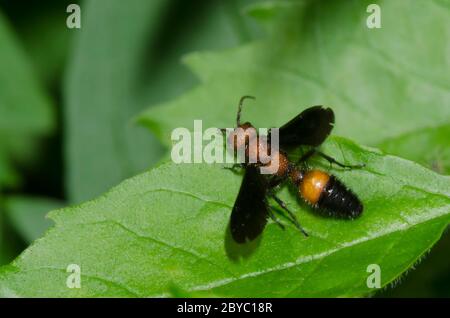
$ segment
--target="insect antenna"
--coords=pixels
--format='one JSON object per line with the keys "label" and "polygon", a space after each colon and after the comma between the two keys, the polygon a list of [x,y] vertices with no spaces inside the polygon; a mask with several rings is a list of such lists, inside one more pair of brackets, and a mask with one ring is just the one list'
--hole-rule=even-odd
{"label": "insect antenna", "polygon": [[237,114],[237,118],[236,123],[237,123],[237,127],[239,127],[241,123],[240,122],[241,113],[243,104],[243,101],[246,99],[257,99],[253,96],[245,95],[246,96],[242,96],[239,102],[239,105]]}

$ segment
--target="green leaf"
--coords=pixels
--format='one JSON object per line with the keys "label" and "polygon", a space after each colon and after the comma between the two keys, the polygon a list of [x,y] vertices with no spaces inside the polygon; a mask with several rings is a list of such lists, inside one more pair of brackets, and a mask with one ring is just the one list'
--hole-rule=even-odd
{"label": "green leaf", "polygon": [[[140,121],[152,130],[168,146],[171,131],[177,127],[192,127],[192,119],[203,119],[203,127],[233,127],[237,101],[240,96],[248,94],[256,96],[258,101],[245,107],[243,117],[259,127],[279,126],[308,106],[322,104],[333,108],[337,117],[334,133],[351,138],[361,143],[375,145],[384,140],[427,128],[432,128],[447,124],[450,113],[449,61],[446,46],[450,39],[450,12],[435,1],[379,1],[382,11],[382,29],[370,29],[366,27],[366,6],[374,1],[307,1],[305,5],[284,3],[261,6],[258,16],[266,20],[274,17],[272,34],[266,40],[229,50],[218,52],[205,52],[189,54],[184,60],[187,66],[202,80],[202,84],[176,100],[151,108],[140,117]],[[255,12],[255,6],[249,13]]]}
{"label": "green leaf", "polygon": [[[366,168],[352,171],[333,170],[345,183],[359,195],[366,208],[362,217],[353,221],[331,219],[318,215],[299,202],[286,187],[280,194],[297,216],[311,236],[306,239],[284,218],[287,227],[284,231],[270,221],[260,239],[246,246],[238,246],[231,240],[227,227],[231,209],[240,186],[241,177],[219,165],[166,163],[150,171],[126,181],[98,199],[49,214],[56,224],[44,237],[38,240],[10,265],[0,269],[0,292],[5,296],[163,296],[177,290],[227,296],[353,296],[374,292],[366,286],[368,264],[379,264],[383,286],[391,282],[418,260],[438,239],[450,220],[450,178],[439,175],[415,163],[384,154],[374,149],[359,146],[337,136],[326,143],[324,151],[342,161],[366,163]],[[81,267],[81,289],[70,289],[65,286],[69,273],[65,270],[70,263]]]}
{"label": "green leaf", "polygon": [[16,9],[19,13],[15,18],[18,25],[18,31],[20,34],[25,48],[29,54],[29,57],[34,66],[39,77],[49,88],[60,87],[60,80],[67,58],[69,51],[70,38],[77,32],[64,26],[68,15],[66,9],[70,2],[68,1],[63,1],[52,7],[42,3],[29,7],[31,14],[24,17],[22,7]]}
{"label": "green leaf", "polygon": [[159,142],[144,129],[134,124],[132,119],[150,104],[170,99],[195,85],[198,81],[186,68],[178,63],[180,56],[192,50],[231,47],[253,36],[252,28],[235,13],[245,1],[215,1],[198,3],[192,11],[193,4],[185,2],[130,0],[125,7],[121,0],[110,0],[105,3],[97,1],[86,1],[82,8],[82,29],[73,32],[79,32],[66,83],[66,98],[68,110],[66,114],[68,145],[67,143],[68,193],[70,201],[80,202],[100,194],[119,182],[147,168],[158,160],[164,154]]}
{"label": "green leaf", "polygon": [[8,223],[6,220],[4,210],[2,206],[3,205],[1,192],[0,194],[0,265],[8,264],[10,262],[18,255],[23,248],[19,243],[15,241],[15,237],[10,228]]}
{"label": "green leaf", "polygon": [[0,133],[15,132],[26,133],[45,132],[52,128],[52,115],[47,97],[40,88],[32,72],[32,68],[14,36],[11,31],[9,26],[2,15],[0,17],[0,41],[1,45],[0,74]]}
{"label": "green leaf", "polygon": [[66,91],[65,97],[67,110],[65,119],[67,126],[67,141],[66,145],[68,173],[68,191],[69,199],[76,202],[88,199],[105,191],[108,187],[141,170],[158,157],[158,150],[153,147],[154,142],[145,132],[129,123],[129,118],[139,111],[141,106],[133,94],[133,88],[136,80],[135,76],[139,66],[138,62],[145,47],[144,39],[153,34],[147,34],[146,30],[158,22],[160,13],[164,6],[164,1],[130,1],[125,7],[121,1],[85,1],[82,10],[82,27],[75,42],[75,47],[65,83]]}
{"label": "green leaf", "polygon": [[18,179],[18,177],[11,164],[9,161],[10,155],[9,151],[6,149],[1,149],[1,144],[0,147],[0,185],[13,185],[17,183]]}
{"label": "green leaf", "polygon": [[259,126],[267,127],[280,125],[309,105],[322,104],[333,107],[338,118],[334,132],[379,147],[387,152],[413,160],[444,174],[449,174],[448,136],[449,100],[449,78],[447,70],[450,63],[445,43],[450,39],[450,7],[448,1],[415,2],[411,1],[377,1],[381,8],[382,29],[370,30],[365,27],[366,7],[371,1],[321,1],[298,3],[283,1],[248,7],[247,13],[265,25],[271,36],[268,40],[225,52],[190,54],[184,61],[203,80],[203,85],[177,100],[163,105],[166,108],[152,108],[140,119],[168,145],[171,130],[176,127],[192,127],[192,119],[203,119],[204,127],[234,127],[235,104],[240,95],[251,94],[258,96],[256,103],[245,107],[244,118]]}
{"label": "green leaf", "polygon": [[4,201],[5,199],[2,192],[0,192],[0,266],[9,263],[14,260],[25,247],[23,245],[20,239],[16,234],[11,227],[4,208]]}
{"label": "green leaf", "polygon": [[10,185],[18,180],[11,165],[12,160],[28,161],[36,137],[49,133],[53,128],[53,114],[50,101],[39,85],[34,76],[31,65],[2,13],[0,11],[0,186],[5,184]]}
{"label": "green leaf", "polygon": [[446,124],[438,127],[428,128],[423,129],[383,141],[379,145],[380,148],[389,153],[394,155],[398,155],[411,160],[415,161],[440,173],[450,175],[450,124]]}
{"label": "green leaf", "polygon": [[6,201],[5,205],[6,215],[16,230],[26,242],[30,243],[42,236],[47,229],[53,224],[49,219],[46,219],[46,214],[50,211],[63,207],[64,203],[51,199],[37,197],[13,196],[9,196]]}
{"label": "green leaf", "polygon": [[0,11],[0,265],[10,261],[24,248],[5,220],[5,212],[3,208],[3,188],[17,185],[20,180],[18,173],[14,169],[13,163],[28,163],[34,156],[33,151],[36,151],[37,138],[47,134],[54,128],[54,116],[50,101],[35,77],[32,66],[10,26]]}
{"label": "green leaf", "polygon": [[406,298],[404,297],[417,298],[435,298],[450,297],[450,290],[448,287],[450,284],[450,277],[448,269],[448,252],[450,248],[450,233],[446,231],[440,241],[434,246],[429,255],[420,264],[415,270],[410,272],[407,276],[402,278],[400,284],[396,284],[395,288],[383,290],[383,291],[379,296],[383,297]]}

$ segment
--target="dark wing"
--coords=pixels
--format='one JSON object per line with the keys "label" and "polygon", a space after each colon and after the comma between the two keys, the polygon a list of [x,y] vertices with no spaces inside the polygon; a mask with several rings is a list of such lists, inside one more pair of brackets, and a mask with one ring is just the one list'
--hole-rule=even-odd
{"label": "dark wing", "polygon": [[268,205],[266,200],[267,182],[264,176],[259,173],[258,168],[249,165],[246,169],[239,193],[233,208],[230,220],[230,228],[233,239],[238,243],[244,243],[248,240],[253,240],[263,231],[267,222],[268,210]]}
{"label": "dark wing", "polygon": [[284,148],[295,147],[301,145],[319,146],[327,137],[330,133],[334,124],[334,112],[329,108],[324,108],[321,106],[314,106],[305,110],[298,115],[279,129],[279,139],[280,147],[286,147]]}

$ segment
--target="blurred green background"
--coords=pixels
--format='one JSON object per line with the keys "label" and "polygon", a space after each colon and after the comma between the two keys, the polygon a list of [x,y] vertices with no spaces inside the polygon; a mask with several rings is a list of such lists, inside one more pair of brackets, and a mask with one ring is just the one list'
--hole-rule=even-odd
{"label": "blurred green background", "polygon": [[[34,240],[40,237],[51,223],[43,217],[50,210],[94,198],[126,178],[134,175],[158,162],[164,154],[164,149],[147,130],[135,124],[134,118],[149,106],[172,99],[198,84],[197,79],[180,62],[182,55],[193,51],[231,48],[263,37],[266,33],[254,20],[242,14],[243,7],[258,1],[230,0],[144,0],[140,1],[98,0],[81,2],[81,29],[66,28],[67,6],[75,1],[58,0],[22,1],[0,0],[0,265],[9,263]],[[450,291],[450,235],[446,234],[419,265],[393,287],[380,292],[377,296],[400,297],[450,297]]]}

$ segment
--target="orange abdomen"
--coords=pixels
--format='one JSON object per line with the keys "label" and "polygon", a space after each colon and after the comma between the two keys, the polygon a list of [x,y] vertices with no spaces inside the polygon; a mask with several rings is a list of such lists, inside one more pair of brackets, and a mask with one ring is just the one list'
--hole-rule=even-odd
{"label": "orange abdomen", "polygon": [[299,190],[300,194],[304,199],[305,201],[314,206],[318,203],[321,195],[329,180],[330,176],[326,173],[322,171],[318,170],[310,170],[305,174],[301,183],[300,182]]}
{"label": "orange abdomen", "polygon": [[311,170],[306,172],[299,186],[299,193],[305,201],[312,205],[314,208],[325,212],[329,215],[341,218],[349,218],[351,219],[359,217],[363,211],[363,205],[356,195],[335,177],[319,170]]}

